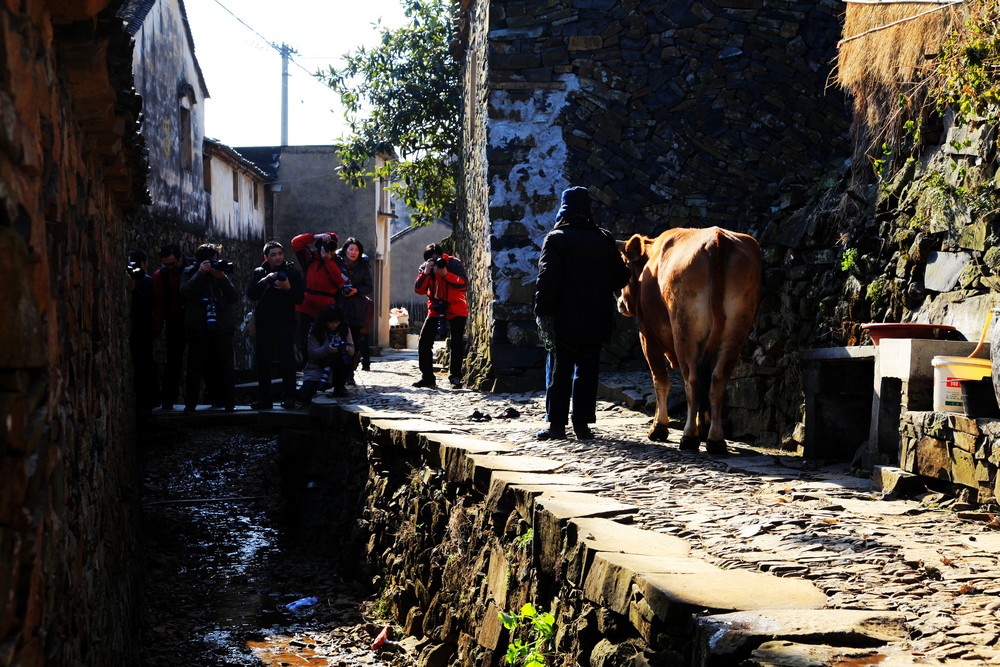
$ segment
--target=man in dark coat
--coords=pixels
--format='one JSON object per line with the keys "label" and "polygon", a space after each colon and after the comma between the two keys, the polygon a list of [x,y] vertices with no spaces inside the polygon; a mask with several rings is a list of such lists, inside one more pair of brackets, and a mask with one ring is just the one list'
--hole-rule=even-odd
{"label": "man in dark coat", "polygon": [[234,362],[233,337],[238,318],[238,294],[228,274],[232,267],[231,262],[220,261],[217,247],[211,244],[202,244],[196,251],[194,264],[183,271],[180,294],[185,303],[184,318],[188,352],[186,373],[185,414],[193,414],[199,401],[203,378],[210,395],[229,411],[235,410]]}
{"label": "man in dark coat", "polygon": [[555,227],[545,236],[539,260],[534,309],[543,342],[549,341],[551,373],[547,373],[546,406],[548,428],[536,434],[539,439],[565,438],[571,397],[573,402],[572,420],[577,439],[587,439],[593,436],[588,425],[595,421],[599,362],[601,344],[609,340],[613,325],[614,309],[614,292],[627,285],[630,274],[610,233],[596,226],[592,218],[589,191],[583,187],[573,187],[563,192]]}
{"label": "man in dark coat", "polygon": [[258,397],[251,407],[270,410],[274,406],[271,391],[271,362],[276,359],[281,376],[283,397],[282,406],[287,409],[296,407],[296,365],[295,360],[296,306],[304,300],[304,279],[298,269],[286,262],[283,247],[279,242],[272,240],[264,245],[264,262],[255,269],[246,293],[248,298],[256,302],[255,313],[255,348],[258,382]]}

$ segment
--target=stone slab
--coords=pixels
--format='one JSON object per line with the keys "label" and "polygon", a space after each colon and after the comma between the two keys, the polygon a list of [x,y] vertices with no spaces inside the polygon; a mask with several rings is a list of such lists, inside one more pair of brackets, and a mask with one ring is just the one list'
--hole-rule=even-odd
{"label": "stone slab", "polygon": [[803,614],[801,610],[767,610],[738,612],[701,617],[696,622],[695,651],[703,664],[726,659],[734,660],[767,641],[785,640],[816,644],[848,645],[853,646],[904,641],[910,637],[904,614],[900,612],[833,609],[816,609]]}
{"label": "stone slab", "polygon": [[[557,473],[537,473],[496,470],[491,477],[489,490],[486,495],[486,506],[490,511],[508,513],[516,508],[523,518],[530,523],[534,497],[542,493],[556,489],[566,491],[592,492],[603,488],[592,479],[582,476]],[[525,503],[525,496],[531,497]]]}
{"label": "stone slab", "polygon": [[585,545],[588,550],[596,552],[615,552],[632,554],[671,557],[680,557],[687,556],[691,548],[687,540],[603,518],[578,518],[570,521],[569,525],[570,537]]}
{"label": "stone slab", "polygon": [[[428,463],[433,466],[439,466],[444,469],[451,479],[453,475],[460,475],[459,470],[463,471],[472,466],[467,455],[471,453],[479,454],[517,451],[517,447],[511,444],[492,441],[460,433],[427,433],[422,436]],[[462,472],[466,477],[472,473]]]}
{"label": "stone slab", "polygon": [[489,491],[493,472],[498,471],[545,473],[554,472],[566,464],[538,456],[521,456],[513,455],[509,456],[488,454],[469,454],[468,458],[472,464],[472,481],[476,489],[485,494]]}
{"label": "stone slab", "polygon": [[535,511],[545,511],[557,520],[563,521],[576,518],[587,517],[594,517],[635,513],[639,509],[635,506],[608,498],[587,493],[553,491],[538,496],[535,501]]}
{"label": "stone slab", "polygon": [[368,437],[373,441],[383,445],[392,445],[409,450],[415,450],[419,448],[421,434],[430,433],[453,432],[455,427],[422,419],[387,419],[379,418],[370,420],[367,426]]}
{"label": "stone slab", "polygon": [[836,647],[824,645],[813,645],[782,641],[764,643],[757,649],[753,651],[750,658],[739,664],[749,667],[824,667],[828,665],[877,665],[881,667],[912,667],[916,665],[927,666],[964,663],[945,663],[933,658],[924,656],[918,657],[907,651],[896,648],[887,649],[883,647],[867,648]]}
{"label": "stone slab", "polygon": [[806,610],[819,609],[827,603],[826,595],[814,585],[808,581],[739,570],[722,570],[711,573],[697,574],[644,574],[637,577],[636,583],[650,607],[660,620],[676,620],[679,615],[686,615],[702,609],[721,611],[741,611],[767,609],[797,609]]}
{"label": "stone slab", "polygon": [[722,572],[719,568],[699,559],[682,557],[676,558],[603,552],[595,555],[583,578],[583,594],[588,600],[607,607],[619,614],[626,615],[632,598],[632,584],[638,574],[649,573],[686,575],[699,573],[708,574]]}

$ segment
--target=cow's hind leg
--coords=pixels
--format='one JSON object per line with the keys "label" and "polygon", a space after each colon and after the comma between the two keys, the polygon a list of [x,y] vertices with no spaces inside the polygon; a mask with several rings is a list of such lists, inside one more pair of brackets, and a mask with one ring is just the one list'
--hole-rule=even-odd
{"label": "cow's hind leg", "polygon": [[723,346],[719,351],[711,375],[711,385],[709,391],[710,413],[710,423],[706,439],[706,450],[713,454],[727,454],[723,425],[723,413],[726,385],[738,360],[739,348],[731,346]]}

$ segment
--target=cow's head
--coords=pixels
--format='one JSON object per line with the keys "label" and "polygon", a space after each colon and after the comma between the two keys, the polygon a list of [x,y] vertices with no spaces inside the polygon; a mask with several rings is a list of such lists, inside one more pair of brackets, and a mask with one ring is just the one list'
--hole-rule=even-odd
{"label": "cow's head", "polygon": [[647,252],[648,246],[654,241],[643,236],[636,234],[627,241],[617,241],[618,248],[631,272],[629,283],[624,287],[618,300],[618,309],[621,314],[627,317],[635,316],[638,296],[638,288],[639,278],[646,264],[648,257]]}

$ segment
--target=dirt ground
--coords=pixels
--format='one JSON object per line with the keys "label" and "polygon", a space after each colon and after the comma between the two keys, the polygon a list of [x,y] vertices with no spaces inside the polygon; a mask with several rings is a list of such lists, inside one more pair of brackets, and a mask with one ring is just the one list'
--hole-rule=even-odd
{"label": "dirt ground", "polygon": [[386,625],[363,584],[347,581],[330,568],[331,556],[316,549],[315,542],[296,532],[290,507],[283,497],[277,462],[278,450],[275,434],[248,429],[226,428],[161,429],[143,440],[143,560],[145,580],[141,635],[143,664],[152,667],[247,665],[357,665],[409,667],[413,658],[400,644],[390,641],[373,650],[372,646]]}

